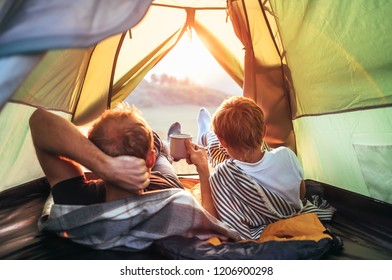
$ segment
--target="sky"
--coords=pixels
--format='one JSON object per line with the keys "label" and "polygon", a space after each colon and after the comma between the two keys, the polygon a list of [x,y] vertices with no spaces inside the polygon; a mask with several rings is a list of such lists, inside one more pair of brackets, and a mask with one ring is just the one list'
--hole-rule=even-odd
{"label": "sky", "polygon": [[176,46],[150,71],[146,78],[148,79],[153,74],[161,75],[165,73],[170,76],[174,76],[178,79],[183,79],[187,77],[197,84],[217,89],[232,95],[242,95],[242,90],[223,69],[209,52],[198,38],[194,31],[191,38],[185,33]]}

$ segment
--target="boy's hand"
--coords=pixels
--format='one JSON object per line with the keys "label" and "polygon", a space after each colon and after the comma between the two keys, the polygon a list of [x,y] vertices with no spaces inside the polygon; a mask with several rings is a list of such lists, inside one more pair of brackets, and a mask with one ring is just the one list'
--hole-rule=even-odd
{"label": "boy's hand", "polygon": [[188,151],[188,155],[186,159],[187,163],[190,164],[194,164],[199,172],[204,170],[206,167],[208,171],[208,157],[206,152],[204,148],[196,144],[191,142],[190,140],[186,140],[185,143],[186,146]]}

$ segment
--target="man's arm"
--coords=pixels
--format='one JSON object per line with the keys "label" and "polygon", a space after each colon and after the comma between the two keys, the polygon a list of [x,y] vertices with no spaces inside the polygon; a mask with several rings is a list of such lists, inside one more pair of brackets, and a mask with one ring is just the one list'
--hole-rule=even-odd
{"label": "man's arm", "polygon": [[189,158],[187,158],[187,162],[196,166],[197,171],[199,175],[200,182],[201,196],[201,203],[204,209],[206,209],[210,214],[219,219],[219,216],[213,203],[213,199],[211,193],[211,189],[209,179],[210,175],[208,163],[208,157],[204,148],[197,145],[188,140],[185,143],[189,154]]}
{"label": "man's arm", "polygon": [[59,116],[42,109],[37,109],[32,115],[30,119],[30,125],[31,133],[37,156],[43,170],[51,186],[61,181],[75,177],[84,175],[80,164],[84,166],[109,183],[130,191],[136,193],[148,186],[149,182],[147,168],[144,160],[135,157],[123,156],[113,158],[104,153],[89,140],[70,122]]}

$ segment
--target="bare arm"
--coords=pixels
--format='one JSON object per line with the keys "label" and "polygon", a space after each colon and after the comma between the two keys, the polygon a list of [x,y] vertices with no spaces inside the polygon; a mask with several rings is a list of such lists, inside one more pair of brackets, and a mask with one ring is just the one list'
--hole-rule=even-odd
{"label": "bare arm", "polygon": [[207,210],[210,214],[217,218],[219,218],[218,214],[214,205],[211,193],[209,178],[210,174],[208,164],[208,158],[205,149],[189,141],[186,141],[186,145],[189,153],[189,158],[187,158],[187,163],[195,165],[200,179],[201,197],[201,201],[203,208]]}
{"label": "bare arm", "polygon": [[114,158],[107,155],[98,148],[89,140],[70,122],[59,116],[42,109],[37,109],[32,115],[30,119],[30,125],[31,133],[37,156],[43,170],[51,186],[61,181],[75,177],[84,175],[80,164],[84,166],[106,181],[129,191],[137,193],[149,184],[147,168],[144,160],[133,157],[123,156]]}

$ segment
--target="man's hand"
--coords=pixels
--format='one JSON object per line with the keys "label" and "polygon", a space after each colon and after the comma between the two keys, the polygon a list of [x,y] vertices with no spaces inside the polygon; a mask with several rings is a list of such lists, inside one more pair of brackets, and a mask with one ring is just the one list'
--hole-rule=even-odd
{"label": "man's hand", "polygon": [[149,177],[149,173],[147,168],[146,163],[143,159],[138,158],[129,156],[120,156],[116,157],[109,157],[107,162],[102,170],[100,170],[98,176],[108,183],[121,188],[132,193],[136,194],[143,190],[148,186],[150,182]]}

